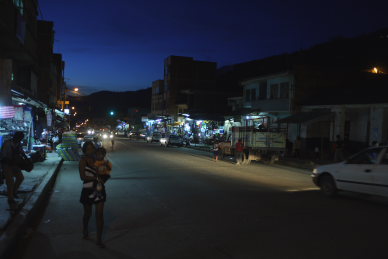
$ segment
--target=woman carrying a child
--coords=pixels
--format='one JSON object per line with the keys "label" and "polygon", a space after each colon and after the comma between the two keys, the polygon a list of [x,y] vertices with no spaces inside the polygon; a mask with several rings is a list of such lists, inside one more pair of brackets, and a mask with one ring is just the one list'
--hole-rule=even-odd
{"label": "woman carrying a child", "polygon": [[92,212],[93,204],[96,208],[97,241],[97,245],[102,248],[106,247],[102,242],[102,235],[104,223],[104,203],[106,200],[106,195],[104,183],[109,179],[112,166],[108,160],[105,160],[106,151],[102,148],[96,148],[92,141],[86,141],[82,147],[83,155],[79,163],[79,169],[80,177],[83,182],[83,186],[81,194],[80,201],[83,205],[84,209],[83,222],[83,235],[84,239],[88,239],[89,234],[88,229],[88,225]]}

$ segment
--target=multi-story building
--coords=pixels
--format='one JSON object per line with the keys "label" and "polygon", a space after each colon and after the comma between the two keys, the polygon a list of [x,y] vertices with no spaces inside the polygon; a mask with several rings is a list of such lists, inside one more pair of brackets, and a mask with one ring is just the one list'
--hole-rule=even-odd
{"label": "multi-story building", "polygon": [[180,113],[188,113],[193,114],[206,112],[211,113],[217,105],[214,105],[214,99],[217,95],[216,84],[216,71],[217,65],[215,62],[195,61],[192,57],[170,56],[164,61],[164,96],[166,111],[169,115],[177,115]]}
{"label": "multi-story building", "polygon": [[[388,141],[387,134],[388,116],[386,92],[385,87],[388,83],[387,67],[388,63],[384,59],[388,58],[387,37],[388,33],[380,32],[353,39],[347,39],[318,45],[309,50],[286,55],[288,62],[284,65],[282,56],[261,60],[261,66],[256,67],[256,76],[242,81],[243,93],[243,107],[250,111],[243,115],[255,115],[253,116],[245,116],[247,120],[245,124],[254,124],[256,119],[261,120],[257,116],[264,116],[276,123],[275,126],[287,124],[289,140],[293,140],[300,135],[304,140],[306,145],[312,149],[330,141],[334,141],[337,135],[348,142],[348,146],[359,146],[366,145],[373,141],[384,142]],[[270,59],[278,64],[270,69],[271,65]]]}
{"label": "multi-story building", "polygon": [[4,0],[0,2],[0,78],[1,88],[0,93],[3,101],[10,103],[11,89],[28,97],[38,99],[50,107],[55,107],[56,102],[59,97],[60,88],[63,84],[63,70],[64,64],[60,55],[55,58],[53,52],[54,38],[53,23],[46,21],[38,21],[38,0],[31,0],[27,1],[17,0]]}
{"label": "multi-story building", "polygon": [[168,113],[166,107],[166,93],[164,90],[164,81],[162,80],[157,80],[152,83],[152,89],[151,110],[151,114],[156,115],[167,115]]}
{"label": "multi-story building", "polygon": [[55,113],[54,108],[60,96],[60,89],[63,85],[63,75],[64,65],[61,54],[56,57],[53,53],[54,35],[52,22],[38,21],[39,10],[38,5],[38,0],[1,0],[0,5],[0,107],[2,111],[0,118],[2,125],[0,135],[8,135],[17,128],[25,131],[27,147],[31,147],[33,135],[38,136],[43,129],[55,126]]}
{"label": "multi-story building", "polygon": [[58,96],[61,91],[63,78],[63,63],[61,55],[57,55],[53,53],[54,41],[54,26],[53,22],[40,20],[37,27],[38,29],[38,49],[39,71],[38,90],[39,88],[38,98],[42,101],[47,104],[51,107],[55,107],[59,96]]}
{"label": "multi-story building", "polygon": [[9,82],[12,84],[5,86],[7,93],[11,88],[18,91],[29,95],[35,97],[37,96],[38,77],[39,73],[37,51],[37,28],[38,0],[23,1],[19,0],[5,0],[0,2],[0,56],[3,71],[8,73],[0,73],[0,81],[5,82]]}
{"label": "multi-story building", "polygon": [[54,85],[56,85],[55,90],[56,88],[56,100],[61,100],[63,97],[65,93],[64,71],[65,69],[65,62],[63,61],[62,54],[59,54],[57,53],[53,55],[54,72],[54,76],[55,80]]}

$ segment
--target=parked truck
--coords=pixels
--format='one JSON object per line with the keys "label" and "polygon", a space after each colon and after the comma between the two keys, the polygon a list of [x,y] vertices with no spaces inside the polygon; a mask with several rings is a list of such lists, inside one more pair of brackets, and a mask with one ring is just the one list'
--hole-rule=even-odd
{"label": "parked truck", "polygon": [[245,150],[244,163],[249,163],[254,160],[264,160],[271,161],[275,160],[285,151],[286,147],[286,132],[278,131],[270,131],[260,130],[254,127],[250,126],[251,127],[233,127],[231,134],[227,140],[219,143],[219,147],[221,156],[230,155],[234,155],[234,150],[239,139],[241,139],[244,144]]}

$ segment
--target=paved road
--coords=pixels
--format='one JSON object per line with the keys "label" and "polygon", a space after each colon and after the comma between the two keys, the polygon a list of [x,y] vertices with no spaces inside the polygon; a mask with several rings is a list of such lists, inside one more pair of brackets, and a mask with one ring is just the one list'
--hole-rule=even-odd
{"label": "paved road", "polygon": [[[190,259],[209,258],[361,258],[388,258],[388,206],[384,203],[348,196],[332,200],[324,197],[315,189],[308,174],[295,170],[261,165],[247,166],[237,166],[228,162],[213,162],[207,153],[183,148],[165,148],[157,145],[121,140],[115,142],[117,149],[108,154],[114,166],[113,177],[107,184],[108,197],[105,216],[106,226],[105,238],[107,249],[97,248],[93,242],[81,240],[81,222],[82,208],[78,201],[81,187],[76,162],[66,162],[62,168],[46,211],[38,227],[25,242],[21,258],[71,258],[75,259],[100,258],[186,258]],[[95,227],[91,237],[95,237]]]}

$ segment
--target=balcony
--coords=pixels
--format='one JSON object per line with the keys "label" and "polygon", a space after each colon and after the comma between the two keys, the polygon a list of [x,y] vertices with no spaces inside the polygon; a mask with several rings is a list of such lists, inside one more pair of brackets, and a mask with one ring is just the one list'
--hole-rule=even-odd
{"label": "balcony", "polygon": [[289,111],[290,104],[290,100],[288,99],[266,99],[264,100],[244,101],[243,107],[246,108],[263,111]]}

